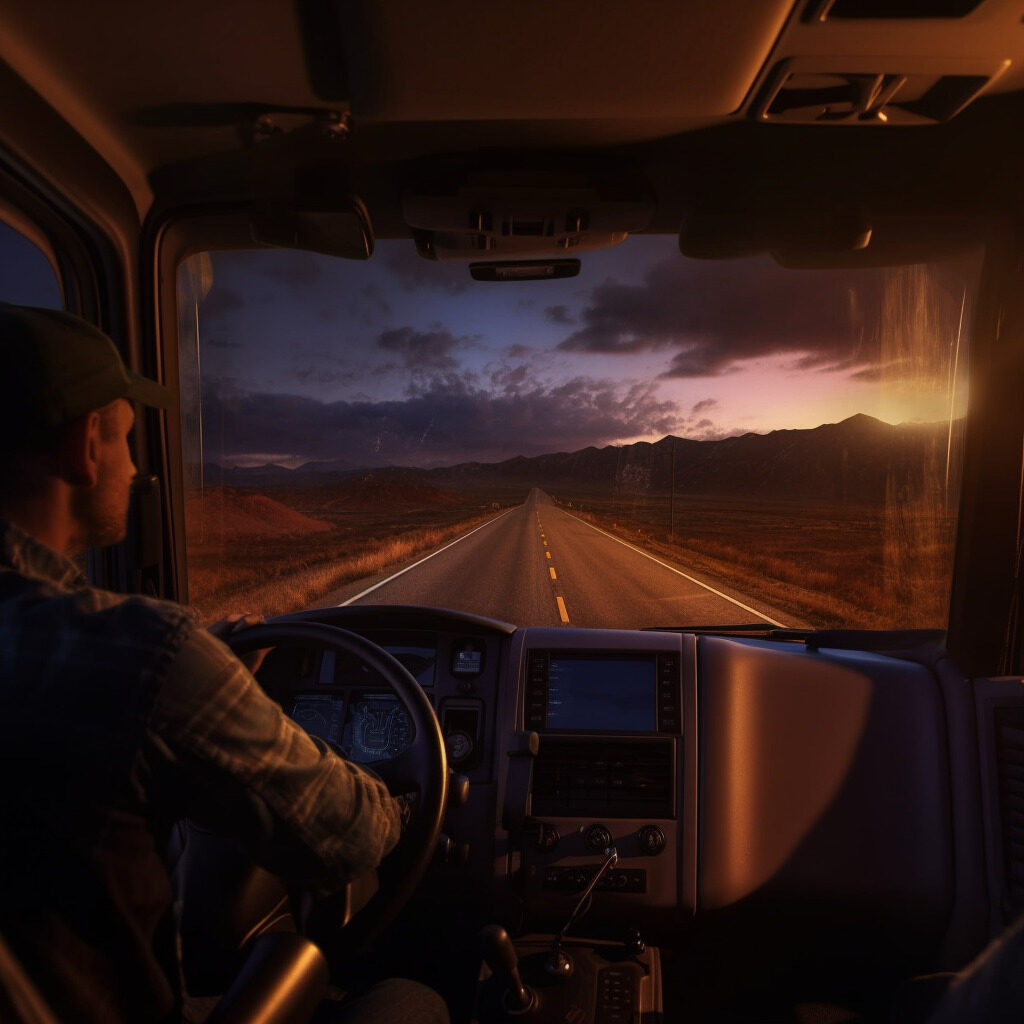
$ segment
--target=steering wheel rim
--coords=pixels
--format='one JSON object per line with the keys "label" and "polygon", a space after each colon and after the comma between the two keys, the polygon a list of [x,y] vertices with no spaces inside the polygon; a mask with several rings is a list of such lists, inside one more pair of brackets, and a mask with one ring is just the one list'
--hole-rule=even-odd
{"label": "steering wheel rim", "polygon": [[[393,762],[372,762],[371,767],[400,792],[406,792],[410,784],[419,784],[419,800],[396,848],[381,865],[382,884],[379,891],[344,930],[346,938],[365,942],[380,932],[395,917],[420,882],[434,854],[442,826],[447,799],[449,776],[445,743],[433,706],[416,680],[396,658],[358,633],[321,623],[272,620],[229,635],[226,642],[236,655],[290,643],[305,643],[354,655],[379,675],[409,715],[414,733],[411,745]],[[398,769],[389,771],[388,764],[395,764]]]}

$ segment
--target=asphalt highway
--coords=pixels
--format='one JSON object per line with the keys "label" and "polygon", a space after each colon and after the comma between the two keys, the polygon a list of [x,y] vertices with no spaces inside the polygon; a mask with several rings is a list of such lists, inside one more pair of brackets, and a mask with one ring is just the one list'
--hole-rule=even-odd
{"label": "asphalt highway", "polygon": [[794,624],[772,608],[689,573],[686,567],[657,559],[572,515],[535,488],[524,504],[511,509],[384,579],[362,581],[336,593],[332,604],[421,604],[467,611],[524,626],[566,626],[633,629],[648,626],[688,626],[762,622],[780,625]]}

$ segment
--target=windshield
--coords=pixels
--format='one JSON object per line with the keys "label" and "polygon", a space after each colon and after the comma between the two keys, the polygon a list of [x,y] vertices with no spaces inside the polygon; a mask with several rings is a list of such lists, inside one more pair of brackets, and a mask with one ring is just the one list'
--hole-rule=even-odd
{"label": "windshield", "polygon": [[686,260],[670,236],[633,236],[615,249],[583,254],[579,278],[533,282],[474,283],[465,266],[424,261],[408,240],[381,241],[366,264],[286,250],[202,253],[182,264],[178,279],[189,598],[207,621],[237,610],[274,614],[310,607],[362,603],[424,604],[462,610],[516,623],[627,628],[761,623],[799,627],[946,627],[955,534],[970,329],[979,258],[886,269],[786,270],[767,256],[726,262]]}

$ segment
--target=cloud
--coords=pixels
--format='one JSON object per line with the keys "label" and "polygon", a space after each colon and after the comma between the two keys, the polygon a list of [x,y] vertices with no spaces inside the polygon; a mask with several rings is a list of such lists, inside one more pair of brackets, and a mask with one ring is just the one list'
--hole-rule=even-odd
{"label": "cloud", "polygon": [[329,385],[350,385],[360,380],[361,374],[354,370],[334,370],[325,368],[321,366],[306,366],[290,369],[284,376],[304,384],[311,383]]}
{"label": "cloud", "polygon": [[676,432],[680,436],[697,440],[720,440],[726,437],[733,436],[741,432],[736,427],[726,429],[711,419],[696,413],[682,418]]}
{"label": "cloud", "polygon": [[696,414],[708,411],[709,410],[718,406],[718,401],[712,398],[708,398],[697,402],[692,406],[691,413]]}
{"label": "cloud", "polygon": [[561,304],[548,306],[544,309],[544,314],[548,321],[554,324],[561,325],[571,325],[575,323],[575,318],[570,315],[567,305]]}
{"label": "cloud", "polygon": [[665,377],[704,377],[726,373],[740,360],[790,353],[801,354],[814,366],[848,362],[851,366],[867,364],[876,354],[888,270],[864,270],[853,273],[815,270],[794,272],[781,269],[768,257],[727,263],[670,259],[654,264],[638,284],[608,280],[594,288],[580,316],[581,326],[560,343],[561,350],[613,354],[674,349]]}
{"label": "cloud", "polygon": [[243,308],[245,304],[241,295],[233,289],[225,286],[215,285],[201,302],[200,307],[201,315],[203,319],[217,318],[227,313]]}
{"label": "cloud", "polygon": [[502,366],[490,373],[489,379],[492,387],[506,393],[516,392],[527,384],[532,372],[530,367],[524,363],[513,367]]}
{"label": "cloud", "polygon": [[445,263],[426,259],[418,255],[411,240],[406,247],[391,249],[383,259],[383,263],[399,281],[405,291],[416,291],[422,288],[449,295],[461,294],[473,284],[467,265],[458,263]]}
{"label": "cloud", "polygon": [[454,369],[458,363],[451,353],[474,343],[474,339],[466,337],[457,337],[447,330],[439,326],[432,330],[420,331],[408,325],[400,328],[383,331],[378,336],[376,342],[377,347],[400,357],[405,368],[416,371],[428,369]]}
{"label": "cloud", "polygon": [[508,347],[505,354],[512,358],[522,358],[533,353],[534,350],[529,346],[517,343]]}
{"label": "cloud", "polygon": [[439,374],[402,400],[361,400],[325,402],[299,395],[242,391],[230,381],[210,382],[203,408],[211,447],[207,457],[220,462],[252,452],[285,451],[310,459],[342,457],[363,465],[441,465],[473,460],[496,461],[510,457],[605,444],[625,437],[670,433],[680,422],[675,403],[660,398],[648,382],[621,383],[580,377],[555,385],[532,382],[526,377],[499,390],[479,386],[470,375]]}

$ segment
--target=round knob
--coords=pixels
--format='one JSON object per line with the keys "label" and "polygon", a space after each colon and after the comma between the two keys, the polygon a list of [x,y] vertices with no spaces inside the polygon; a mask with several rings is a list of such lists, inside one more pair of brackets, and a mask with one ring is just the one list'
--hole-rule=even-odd
{"label": "round knob", "polygon": [[584,842],[587,849],[594,852],[602,852],[612,845],[612,837],[610,831],[604,826],[600,824],[593,824],[586,831],[584,837]]}
{"label": "round knob", "polygon": [[644,825],[637,833],[637,838],[642,852],[649,856],[656,856],[664,850],[667,841],[664,833],[660,827],[653,825]]}
{"label": "round knob", "polygon": [[465,760],[472,754],[474,746],[473,740],[467,732],[460,730],[454,730],[446,734],[445,741],[449,758],[454,764]]}

